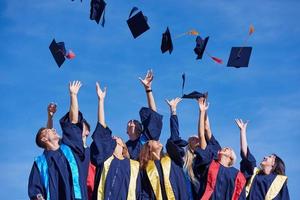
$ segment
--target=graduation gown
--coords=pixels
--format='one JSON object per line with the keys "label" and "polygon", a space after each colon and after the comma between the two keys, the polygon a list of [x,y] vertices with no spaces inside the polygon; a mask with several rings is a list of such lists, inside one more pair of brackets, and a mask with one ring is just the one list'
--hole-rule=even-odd
{"label": "graduation gown", "polygon": [[146,169],[141,171],[141,176],[142,186],[141,199],[155,199],[164,200],[169,199],[184,200],[188,200],[188,189],[185,184],[185,177],[183,169],[183,164],[184,148],[188,143],[180,138],[178,130],[172,126],[173,125],[178,127],[178,120],[176,115],[171,115],[171,136],[168,140],[166,146],[167,154],[162,157],[161,160],[151,161],[148,162]]}
{"label": "graduation gown", "polygon": [[[242,152],[241,153],[242,160],[240,164],[241,171],[242,171],[247,179],[247,184],[248,182],[246,189],[247,193],[247,199],[251,200],[262,199],[286,200],[290,200],[289,195],[286,179],[282,181],[281,186],[278,190],[274,190],[274,192],[276,192],[271,194],[270,186],[271,188],[272,182],[274,185],[276,181],[274,181],[277,176],[279,178],[277,174],[273,173],[267,175],[257,168],[256,167],[256,160],[248,148],[247,155],[248,156],[244,156]],[[266,198],[267,194],[268,193],[269,198]],[[286,177],[282,176],[280,176],[284,178]],[[255,176],[253,176],[254,174],[255,172]]]}
{"label": "graduation gown", "polygon": [[139,111],[141,121],[143,126],[143,132],[142,132],[140,137],[134,141],[130,140],[129,139],[126,143],[130,156],[131,159],[138,160],[139,158],[139,154],[144,143],[148,141],[149,140],[159,140],[160,135],[161,133],[163,116],[149,108],[144,107]]}
{"label": "graduation gown", "polygon": [[96,166],[95,186],[94,187],[93,199],[99,199],[122,200],[131,199],[133,200],[138,198],[139,190],[140,186],[139,181],[139,162],[125,158],[121,160],[115,157],[114,157],[113,153],[117,144],[115,140],[111,137],[111,131],[108,127],[104,128],[99,122],[92,136],[93,140],[91,147],[91,158],[92,164]]}
{"label": "graduation gown", "polygon": [[[194,199],[200,199],[205,193],[209,176],[208,175],[210,166],[213,162],[219,166],[217,173],[215,185],[212,193],[209,199],[214,200],[231,200],[233,196],[235,190],[235,186],[236,179],[239,173],[239,170],[233,167],[225,167],[220,164],[217,164],[217,162],[214,162],[219,144],[217,142],[213,136],[211,139],[212,143],[207,145],[206,149],[202,150],[199,146],[195,151],[196,156],[193,164],[195,174],[199,180],[200,183],[197,195]],[[238,198],[239,200],[245,199],[245,193],[244,188]]]}
{"label": "graduation gown", "polygon": [[[44,150],[43,154],[44,154],[47,162],[48,168],[49,186],[50,200],[71,200],[75,199],[72,177],[72,173],[67,159],[60,148],[54,151],[50,150]],[[61,142],[66,145],[70,148],[75,158],[77,165],[79,174],[79,178],[80,190],[82,199],[87,199],[87,192],[86,181],[89,159],[89,148],[84,148],[82,140],[82,125],[83,117],[81,113],[79,113],[79,120],[77,124],[73,124],[71,123],[67,113],[60,121],[61,127],[63,131],[63,137]],[[36,199],[37,194],[42,194],[45,199],[47,192],[45,188],[36,162],[34,162],[31,171],[29,178],[28,189],[28,194],[30,199]]]}

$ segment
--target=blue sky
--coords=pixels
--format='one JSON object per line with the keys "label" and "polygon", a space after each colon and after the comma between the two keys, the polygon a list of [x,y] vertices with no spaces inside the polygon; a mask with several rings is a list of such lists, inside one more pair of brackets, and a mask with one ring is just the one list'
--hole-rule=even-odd
{"label": "blue sky", "polygon": [[[181,73],[186,72],[186,93],[194,90],[208,91],[210,104],[209,113],[213,132],[222,145],[231,146],[239,153],[239,132],[234,122],[237,117],[250,120],[248,128],[248,139],[251,150],[259,162],[267,154],[275,152],[283,158],[286,164],[291,199],[298,199],[300,195],[299,187],[297,182],[300,178],[299,142],[300,116],[300,72],[299,63],[300,27],[296,20],[300,18],[300,2],[295,0],[283,1],[276,0],[262,1],[257,0],[247,1],[205,1],[187,0],[141,1],[107,0],[105,29],[89,19],[90,2],[86,0],[81,1],[37,0],[3,0],[0,4],[0,90],[1,96],[0,131],[1,135],[0,146],[0,199],[27,199],[27,182],[34,157],[42,152],[34,143],[36,131],[46,123],[46,109],[48,102],[54,101],[59,104],[55,119],[55,127],[60,130],[58,120],[69,109],[68,84],[69,80],[80,80],[84,83],[79,94],[79,107],[93,127],[96,123],[97,100],[95,90],[95,81],[108,87],[105,110],[107,123],[115,134],[127,139],[125,132],[127,119],[138,118],[139,107],[147,105],[143,88],[137,78],[144,75],[147,69],[153,68],[155,76],[153,88],[158,110],[164,117],[162,140],[164,143],[169,134],[169,111],[164,99],[181,95]],[[188,36],[173,40],[174,50],[172,54],[161,54],[160,49],[161,35],[168,25],[173,36],[194,28],[200,32],[201,36],[210,36],[207,48],[211,54],[223,59],[226,65],[231,47],[241,45],[247,36],[249,24],[254,24],[255,32],[247,44],[254,47],[248,68],[235,69],[215,64],[206,56],[201,60],[195,60],[196,56],[193,51],[195,38]],[[185,100],[177,107],[182,137],[186,138],[196,133],[198,112],[196,102]],[[137,39],[133,38],[125,22],[133,5],[139,7],[148,18],[151,29]],[[76,53],[76,59],[65,62],[61,69],[57,67],[48,48],[53,38],[63,42]]]}

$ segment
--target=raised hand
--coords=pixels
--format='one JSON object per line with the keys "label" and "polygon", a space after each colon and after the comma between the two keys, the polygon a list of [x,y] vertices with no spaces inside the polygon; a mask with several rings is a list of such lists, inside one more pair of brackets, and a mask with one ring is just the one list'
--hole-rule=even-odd
{"label": "raised hand", "polygon": [[245,132],[248,124],[248,120],[247,122],[243,122],[243,120],[241,119],[235,119],[235,121],[241,132]]}
{"label": "raised hand", "polygon": [[152,81],[154,76],[153,75],[152,69],[148,70],[146,75],[144,79],[143,80],[140,76],[139,79],[143,85],[144,85],[145,89],[151,89],[151,87]]}
{"label": "raised hand", "polygon": [[206,98],[199,98],[198,101],[198,103],[200,111],[204,111],[208,110],[209,106],[209,103],[206,102]]}
{"label": "raised hand", "polygon": [[53,117],[55,113],[57,110],[57,105],[55,103],[51,102],[51,104],[50,102],[47,108],[48,116]]}
{"label": "raised hand", "polygon": [[101,89],[99,84],[100,83],[96,82],[96,90],[98,97],[99,100],[104,100],[106,95],[106,89],[108,88],[104,87],[104,90]]}
{"label": "raised hand", "polygon": [[82,85],[80,81],[72,81],[74,82],[69,82],[69,88],[70,94],[72,94],[77,95],[79,90]]}
{"label": "raised hand", "polygon": [[180,101],[181,102],[182,99],[178,97],[174,99],[171,99],[170,101],[167,99],[165,99],[165,100],[169,106],[172,113],[172,114],[176,114],[176,111],[177,105]]}

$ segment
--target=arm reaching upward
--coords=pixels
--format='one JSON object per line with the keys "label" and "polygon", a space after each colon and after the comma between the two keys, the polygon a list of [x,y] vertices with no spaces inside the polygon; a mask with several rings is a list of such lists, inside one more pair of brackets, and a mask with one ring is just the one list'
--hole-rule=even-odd
{"label": "arm reaching upward", "polygon": [[202,98],[199,98],[198,101],[199,109],[200,113],[199,111],[198,129],[198,136],[200,140],[200,146],[202,150],[206,149],[207,143],[205,137],[205,126],[204,128],[205,122],[205,118],[206,112],[209,106],[206,102],[206,99]]}
{"label": "arm reaching upward", "polygon": [[80,81],[74,81],[69,83],[70,101],[70,106],[69,117],[71,121],[71,123],[75,124],[78,123],[78,113],[79,109],[78,102],[77,93],[78,95],[79,90],[82,85]]}
{"label": "arm reaching upward", "polygon": [[50,129],[54,128],[53,127],[53,117],[57,109],[57,105],[54,103],[50,103],[47,108],[48,116],[47,123],[46,127]]}
{"label": "arm reaching upward", "polygon": [[144,79],[143,80],[140,76],[139,79],[143,85],[145,89],[147,97],[147,100],[149,108],[156,112],[157,110],[154,98],[152,91],[151,85],[152,85],[153,78],[154,78],[152,70],[148,70],[146,75]]}
{"label": "arm reaching upward", "polygon": [[104,127],[106,127],[105,119],[104,108],[104,101],[106,94],[106,86],[103,91],[102,89],[101,89],[99,84],[100,83],[96,82],[96,90],[98,98],[98,122]]}
{"label": "arm reaching upward", "polygon": [[247,152],[248,154],[247,150],[248,144],[247,145],[246,131],[248,122],[249,121],[245,122],[244,123],[242,119],[235,119],[235,121],[240,130],[240,142],[241,150],[244,156],[247,157]]}
{"label": "arm reaching upward", "polygon": [[165,101],[166,101],[169,106],[171,114],[172,115],[176,115],[177,104],[180,102],[181,102],[182,99],[178,97],[174,99],[171,99],[170,101],[166,99]]}

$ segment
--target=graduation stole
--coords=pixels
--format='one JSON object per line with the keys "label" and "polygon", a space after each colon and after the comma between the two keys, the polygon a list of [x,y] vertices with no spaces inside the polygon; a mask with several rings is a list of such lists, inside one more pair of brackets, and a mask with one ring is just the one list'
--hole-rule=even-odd
{"label": "graduation stole", "polygon": [[[159,174],[155,164],[154,161],[150,160],[147,165],[146,170],[148,178],[150,182],[156,198],[158,200],[162,200],[162,192],[160,182]],[[175,195],[173,191],[171,183],[169,177],[170,177],[171,165],[171,158],[167,155],[160,160],[162,166],[164,182],[167,198],[170,200],[175,200]]]}
{"label": "graduation stole", "polygon": [[[76,199],[81,199],[81,191],[79,181],[79,173],[77,164],[74,156],[70,147],[64,144],[61,144],[60,149],[61,149],[69,164],[71,170],[73,185],[74,194]],[[43,153],[42,155],[37,157],[35,160],[39,169],[43,184],[47,192],[47,200],[50,200],[49,182],[48,167],[47,161],[45,156]]]}
{"label": "graduation stole", "polygon": [[[213,160],[210,165],[209,167],[207,179],[206,188],[204,193],[201,199],[199,200],[206,200],[210,199],[211,196],[214,191],[216,185],[218,172],[219,172],[220,165],[217,161]],[[246,184],[246,180],[243,174],[239,171],[235,179],[235,184],[233,194],[231,199],[234,200],[238,200],[241,193],[243,189],[245,184]]]}
{"label": "graduation stole", "polygon": [[[127,198],[129,200],[135,200],[136,198],[136,183],[139,171],[139,162],[130,159],[130,182],[129,182]],[[104,163],[103,169],[102,169],[100,181],[97,191],[97,200],[103,200],[105,196],[105,184],[108,172],[110,168],[111,163],[114,158],[113,154],[112,156],[107,159]]]}
{"label": "graduation stole", "polygon": [[[282,188],[284,184],[287,179],[287,176],[281,175],[277,175],[275,179],[273,181],[267,192],[266,197],[265,195],[265,200],[271,200],[275,198],[278,195]],[[255,166],[253,174],[250,179],[246,187],[246,197],[248,197],[253,181],[255,177],[261,170]]]}

